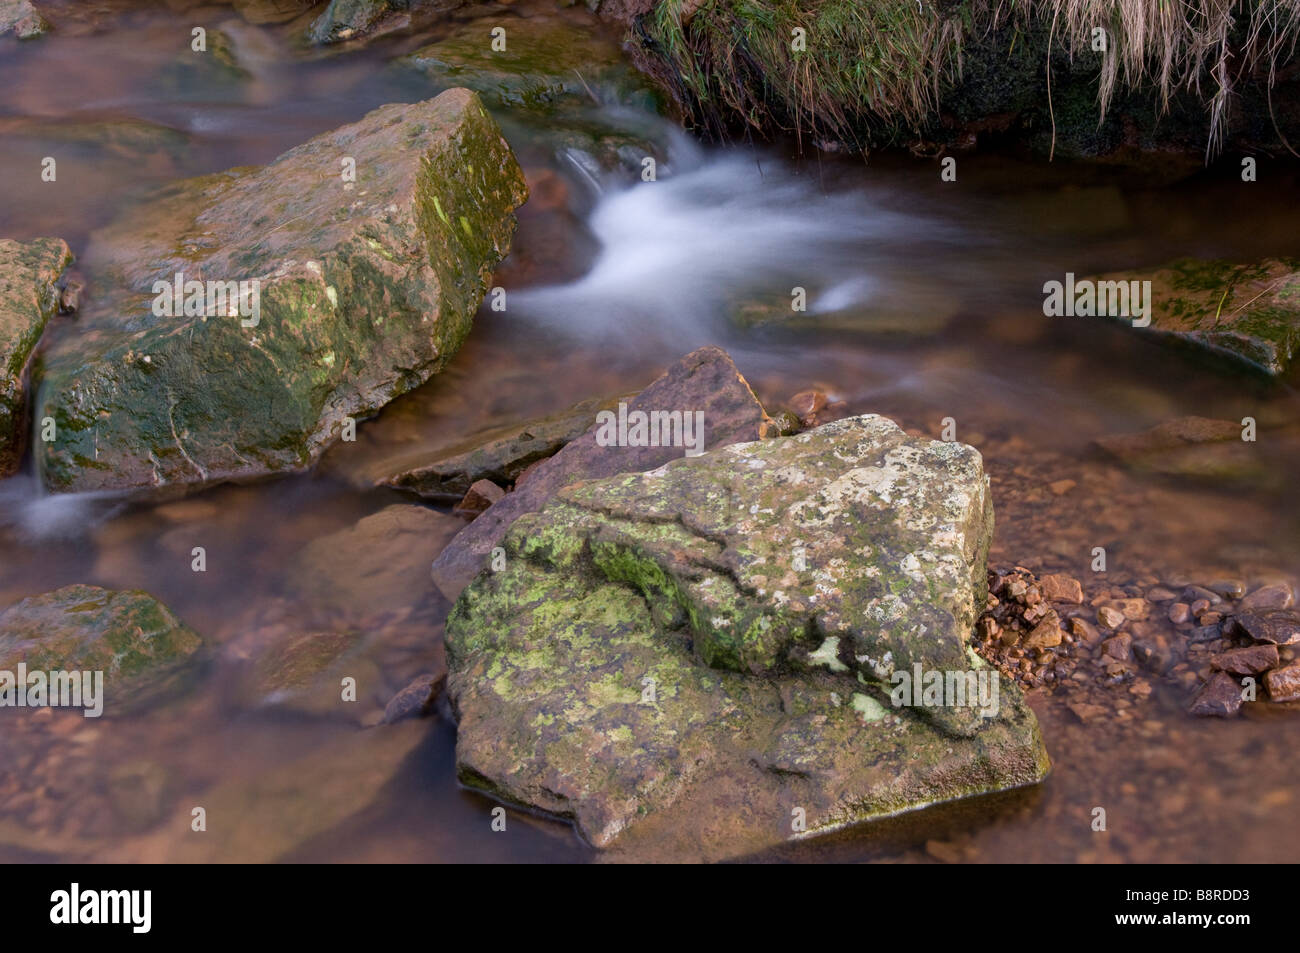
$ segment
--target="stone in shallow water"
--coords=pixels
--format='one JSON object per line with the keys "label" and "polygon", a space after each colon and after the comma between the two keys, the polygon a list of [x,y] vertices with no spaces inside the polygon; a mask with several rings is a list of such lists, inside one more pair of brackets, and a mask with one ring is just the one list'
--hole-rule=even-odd
{"label": "stone in shallow water", "polygon": [[11,33],[20,39],[31,39],[42,35],[49,30],[49,25],[36,7],[28,0],[0,0],[0,38]]}
{"label": "stone in shallow water", "polygon": [[86,585],[74,585],[25,599],[0,614],[0,670],[13,671],[19,662],[25,662],[28,670],[100,671],[104,672],[104,710],[129,709],[176,689],[189,669],[190,658],[202,645],[199,636],[181,622],[163,605],[143,591],[113,591]]}
{"label": "stone in shallow water", "polygon": [[[259,170],[235,170],[177,184],[96,237],[101,265],[90,278],[81,331],[50,350],[36,403],[40,414],[57,420],[58,439],[39,448],[38,461],[44,485],[55,490],[154,488],[171,484],[193,486],[308,467],[341,434],[348,417],[366,416],[436,374],[464,340],[494,264],[505,254],[526,186],[513,154],[473,93],[453,89],[428,102],[380,107],[358,122],[312,139]],[[178,276],[205,283],[258,282],[260,314],[224,311],[159,317],[157,282],[170,283]],[[344,181],[345,157],[355,160],[356,182]]]}
{"label": "stone in shallow water", "polygon": [[288,587],[295,595],[337,616],[353,622],[399,607],[418,605],[433,595],[428,569],[435,555],[464,523],[453,516],[413,504],[393,504],[358,521],[354,525],[311,541],[300,550],[287,572]]}
{"label": "stone in shallow water", "polygon": [[1243,703],[1241,686],[1237,680],[1227,673],[1220,671],[1214,673],[1201,689],[1193,701],[1189,710],[1190,714],[1205,717],[1228,717],[1238,713]]}
{"label": "stone in shallow water", "polygon": [[1256,610],[1240,612],[1233,617],[1236,628],[1258,642],[1272,643],[1278,645],[1290,645],[1300,643],[1300,614],[1291,609],[1265,608]]}
{"label": "stone in shallow water", "polygon": [[1151,323],[1145,332],[1165,334],[1211,352],[1244,362],[1275,377],[1285,372],[1300,346],[1300,259],[1272,259],[1245,265],[1226,262],[1185,259],[1154,271],[1107,275],[1098,280],[1151,281]]}
{"label": "stone in shallow water", "polygon": [[497,427],[446,448],[409,454],[404,457],[359,462],[349,476],[362,485],[384,485],[411,491],[424,498],[445,502],[460,501],[475,481],[486,479],[503,486],[512,483],[530,466],[553,455],[592,426],[599,410],[616,406],[616,402],[592,400],[581,403],[570,410],[516,425]]}
{"label": "stone in shallow water", "polygon": [[1243,427],[1238,422],[1191,416],[1167,420],[1145,431],[1104,436],[1095,441],[1096,447],[1128,466],[1143,472],[1216,481],[1243,479],[1259,479],[1270,474],[1259,454],[1258,444],[1242,440]]}
{"label": "stone in shallow water", "polygon": [[[519,519],[505,539],[506,568],[480,577],[460,597],[447,624],[450,700],[460,720],[457,754],[461,780],[498,796],[574,820],[581,833],[597,846],[669,845],[668,850],[721,858],[766,849],[798,833],[823,831],[945,800],[1037,782],[1049,767],[1035,720],[1015,687],[987,668],[968,646],[977,606],[982,607],[992,511],[980,456],[965,445],[910,438],[884,417],[845,419],[795,437],[735,445],[648,471],[569,486],[541,511]],[[891,675],[916,668],[981,676],[999,687],[997,712],[985,719],[971,706],[893,707]]]}
{"label": "stone in shallow water", "polygon": [[28,363],[50,318],[57,312],[59,296],[57,282],[72,258],[66,243],[58,239],[46,238],[27,243],[0,238],[0,477],[16,471],[23,452],[26,429],[27,386],[26,379]]}

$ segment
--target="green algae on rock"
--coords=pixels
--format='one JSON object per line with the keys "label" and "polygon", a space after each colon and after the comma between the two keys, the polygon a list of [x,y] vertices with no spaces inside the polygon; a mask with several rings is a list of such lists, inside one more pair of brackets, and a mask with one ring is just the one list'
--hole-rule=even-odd
{"label": "green algae on rock", "polygon": [[[348,419],[370,414],[438,372],[464,340],[493,268],[506,252],[526,186],[509,147],[473,92],[452,90],[424,103],[386,105],[350,125],[317,137],[258,169],[238,169],[177,184],[93,239],[103,251],[80,333],[50,351],[38,392],[39,413],[57,421],[57,439],[38,448],[38,467],[46,488],[58,491],[194,486],[306,468],[340,435]],[[200,300],[196,315],[158,316],[158,283],[170,283],[178,276],[212,284],[258,281],[259,314],[211,313]]]}
{"label": "green algae on rock", "polygon": [[15,471],[22,456],[27,427],[27,368],[48,321],[57,312],[59,295],[57,282],[72,259],[68,246],[61,239],[46,238],[27,243],[0,238],[0,478]]}
{"label": "green algae on rock", "polygon": [[104,677],[105,710],[127,710],[177,689],[201,643],[200,637],[148,593],[139,590],[117,591],[77,584],[23,600],[0,613],[0,669],[12,671],[19,662],[24,662],[28,670],[103,671]]}
{"label": "green algae on rock", "polygon": [[1158,270],[1105,275],[1098,280],[1151,281],[1152,301],[1150,331],[1166,334],[1200,348],[1245,363],[1276,377],[1285,373],[1300,346],[1300,259],[1272,259],[1253,264],[1183,259]]}
{"label": "green algae on rock", "polygon": [[[985,563],[992,532],[991,502],[979,454],[962,444],[912,439],[884,417],[843,419],[798,436],[733,445],[653,470],[570,485],[539,511],[519,518],[505,538],[505,568],[479,577],[456,602],[446,628],[450,698],[460,723],[456,758],[462,781],[496,796],[570,819],[593,845],[633,847],[661,840],[717,858],[761,850],[797,834],[824,831],[945,800],[1035,783],[1049,766],[1034,717],[1012,684],[1000,680],[1000,708],[991,718],[968,706],[899,708],[889,704],[893,673],[923,668],[998,676],[971,652],[968,638],[985,599]],[[795,808],[805,820],[791,828]]]}

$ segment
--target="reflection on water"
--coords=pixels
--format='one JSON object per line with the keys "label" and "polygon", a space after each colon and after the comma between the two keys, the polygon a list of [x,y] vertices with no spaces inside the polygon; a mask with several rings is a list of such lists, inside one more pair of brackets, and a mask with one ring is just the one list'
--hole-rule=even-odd
{"label": "reflection on water", "polygon": [[[1224,208],[1227,186],[1211,176],[1160,190],[1096,171],[963,157],[958,183],[940,183],[936,166],[909,160],[789,162],[776,151],[702,150],[666,134],[656,119],[637,120],[663,153],[657,182],[641,182],[637,166],[595,172],[528,117],[501,116],[533,186],[512,253],[496,279],[510,290],[508,312],[482,311],[471,338],[446,372],[363,426],[357,443],[333,448],[316,474],[208,492],[153,506],[104,497],[43,497],[27,474],[0,483],[0,605],[74,582],[150,590],[205,636],[204,678],[196,692],[165,709],[88,725],[68,712],[37,718],[0,712],[0,857],[199,858],[187,853],[188,805],[202,803],[239,830],[222,857],[376,860],[589,859],[565,826],[512,813],[509,837],[491,833],[486,800],[457,788],[447,713],[381,745],[359,743],[391,695],[433,664],[447,605],[430,588],[368,601],[402,572],[421,577],[449,523],[434,522],[424,542],[365,535],[359,521],[405,499],[387,491],[357,489],[353,476],[375,459],[456,443],[475,432],[640,388],[681,353],[703,342],[725,345],[769,407],[808,387],[933,434],[946,416],[987,456],[999,522],[993,561],[1084,575],[1092,546],[1107,545],[1116,585],[1144,578],[1300,577],[1300,513],[1284,480],[1249,477],[1224,488],[1128,475],[1089,454],[1092,439],[1186,414],[1262,421],[1261,453],[1274,476],[1300,468],[1295,392],[1156,344],[1119,326],[1041,316],[1041,283],[1062,275],[1156,263],[1180,254],[1250,257],[1300,252],[1291,212],[1300,193],[1290,172]],[[0,80],[9,92],[0,115],[0,235],[22,238],[55,233],[84,253],[91,233],[162,181],[258,162],[383,103],[436,93],[384,64],[428,38],[398,35],[348,53],[306,58],[277,29],[246,25],[221,8],[245,76],[191,75],[184,60],[189,19],[121,3],[103,28],[0,49]],[[1293,857],[1290,755],[1298,723],[1199,722],[1182,715],[1183,698],[1160,690],[1124,723],[1079,725],[1046,697],[1034,699],[1057,770],[1041,789],[931,812],[791,850],[795,859],[1274,860]],[[250,667],[267,648],[303,632],[356,633],[351,665],[368,676],[354,716],[345,719],[265,704],[247,692]],[[313,542],[339,539],[367,548],[344,598],[322,600],[311,584]],[[1093,805],[1107,805],[1114,833],[1102,844],[1087,825]],[[39,158],[60,155],[58,187],[38,189]],[[625,111],[587,116],[626,131]],[[191,572],[192,547],[205,547],[207,572]],[[1043,488],[1067,478],[1078,488],[1059,498]],[[806,310],[791,310],[793,288],[806,290]],[[60,319],[51,334],[77,334],[76,322]]]}

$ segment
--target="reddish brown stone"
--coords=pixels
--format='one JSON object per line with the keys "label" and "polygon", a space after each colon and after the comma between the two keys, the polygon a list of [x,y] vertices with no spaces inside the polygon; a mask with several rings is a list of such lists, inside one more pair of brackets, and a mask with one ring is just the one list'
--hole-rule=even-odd
{"label": "reddish brown stone", "polygon": [[454,507],[453,511],[459,515],[468,516],[472,518],[485,511],[493,504],[505,496],[505,490],[488,480],[482,479],[472,484],[462,501]]}
{"label": "reddish brown stone", "polygon": [[1189,710],[1190,714],[1198,716],[1207,716],[1228,717],[1238,713],[1243,703],[1241,686],[1234,677],[1223,672],[1215,672],[1202,688],[1194,700]]}
{"label": "reddish brown stone", "polygon": [[1236,628],[1257,641],[1283,645],[1300,644],[1300,616],[1294,610],[1278,608],[1240,612],[1235,618]]}
{"label": "reddish brown stone", "polygon": [[1270,698],[1276,702],[1285,702],[1300,701],[1300,660],[1268,672],[1265,676],[1265,684]]}
{"label": "reddish brown stone", "polygon": [[1219,670],[1239,675],[1258,674],[1275,667],[1279,664],[1279,655],[1277,647],[1271,644],[1261,644],[1242,648],[1231,649],[1213,656],[1210,661],[1213,667]]}
{"label": "reddish brown stone", "polygon": [[1050,601],[1077,604],[1082,603],[1083,597],[1082,589],[1079,580],[1064,574],[1049,574],[1042,577],[1038,584],[1044,597]]}

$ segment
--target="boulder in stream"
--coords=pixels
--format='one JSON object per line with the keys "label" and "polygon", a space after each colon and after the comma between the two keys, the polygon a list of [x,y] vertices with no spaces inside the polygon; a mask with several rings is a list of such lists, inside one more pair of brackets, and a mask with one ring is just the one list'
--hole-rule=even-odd
{"label": "boulder in stream", "polygon": [[447,624],[448,694],[459,721],[457,759],[461,781],[499,798],[573,820],[581,834],[597,847],[645,848],[712,858],[747,854],[795,838],[958,798],[1036,783],[1049,769],[1036,721],[1017,689],[973,653],[969,638],[986,598],[985,564],[994,523],[988,486],[978,451],[966,445],[907,437],[891,420],[871,415],[842,419],[801,435],[732,445],[644,472],[585,481],[558,490],[542,509],[518,519],[505,537],[504,565],[479,577],[458,599]]}
{"label": "boulder in stream", "polygon": [[190,487],[307,468],[339,436],[349,419],[367,415],[433,376],[456,351],[468,331],[493,267],[506,253],[526,185],[509,147],[473,92],[457,89],[423,103],[384,105],[356,123],[316,137],[260,169],[239,169],[179,183],[96,236],[98,271],[90,275],[79,333],[51,348],[36,400],[40,414],[57,422],[57,439],[38,448],[39,471],[46,488],[58,491]]}
{"label": "boulder in stream", "polygon": [[201,647],[201,638],[158,601],[143,591],[116,591],[76,584],[25,599],[0,613],[0,670],[14,672],[18,663],[24,662],[28,671],[103,672],[103,710],[129,710],[176,690],[191,670],[192,655]]}

